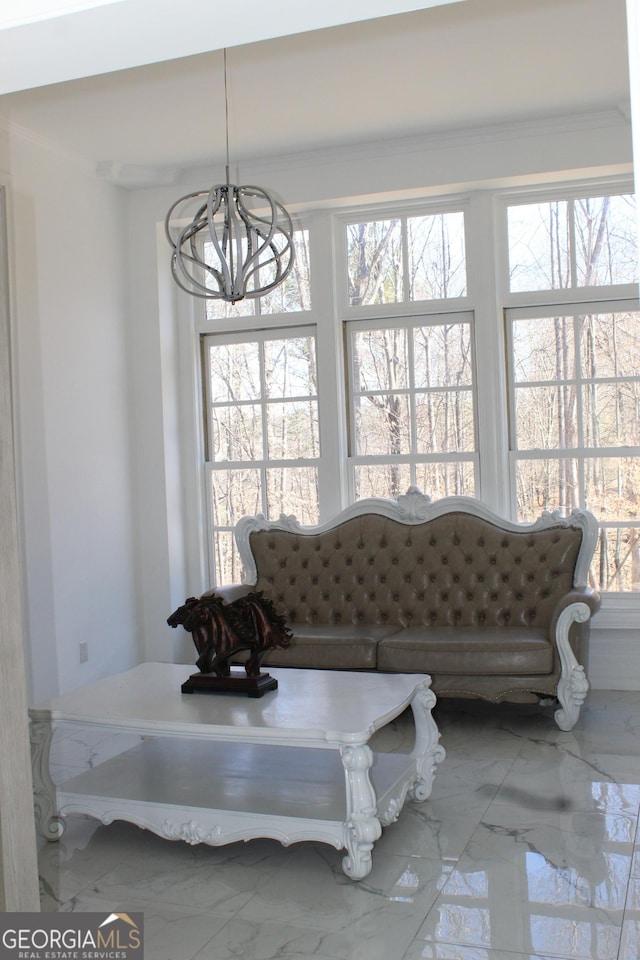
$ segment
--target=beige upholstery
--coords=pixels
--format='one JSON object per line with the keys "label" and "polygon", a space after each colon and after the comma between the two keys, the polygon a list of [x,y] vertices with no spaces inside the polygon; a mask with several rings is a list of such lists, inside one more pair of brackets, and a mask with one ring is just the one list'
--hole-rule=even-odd
{"label": "beige upholstery", "polygon": [[[562,667],[557,634],[565,632],[569,673],[587,659],[588,616],[598,608],[599,596],[575,578],[579,556],[582,572],[587,570],[595,542],[595,520],[583,512],[573,521],[547,515],[535,524],[521,525],[505,522],[466,497],[433,503],[412,490],[405,499],[421,508],[405,519],[401,509],[391,510],[389,501],[369,501],[344,513],[335,523],[316,528],[299,526],[291,517],[272,524],[261,518],[245,518],[238,526],[238,542],[255,574],[245,588],[261,590],[287,619],[294,636],[290,648],[271,652],[263,662],[282,665],[430,673],[438,695],[524,700],[556,694]],[[561,612],[569,609],[569,626]]]}
{"label": "beige upholstery", "polygon": [[274,600],[290,622],[316,624],[373,623],[406,627],[421,624],[428,627],[548,627],[558,600],[572,589],[575,564],[582,532],[571,528],[553,528],[537,533],[508,533],[476,517],[457,512],[409,528],[395,520],[373,515],[349,520],[330,532],[304,536],[276,530],[251,533],[250,542],[258,573],[256,587]]}
{"label": "beige upholstery", "polygon": [[382,670],[405,672],[417,671],[435,674],[502,676],[552,673],[554,665],[554,653],[545,630],[521,628],[480,629],[467,627],[437,627],[425,633],[424,626],[407,628],[380,643],[378,650],[378,668]]}

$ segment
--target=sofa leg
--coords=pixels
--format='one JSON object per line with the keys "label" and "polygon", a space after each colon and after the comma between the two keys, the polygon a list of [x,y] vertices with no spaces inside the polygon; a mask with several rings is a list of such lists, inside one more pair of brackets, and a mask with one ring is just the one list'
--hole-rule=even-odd
{"label": "sofa leg", "polygon": [[559,617],[556,632],[556,642],[561,661],[561,673],[557,689],[557,696],[561,706],[555,713],[555,720],[561,730],[568,731],[574,727],[578,719],[581,707],[585,699],[590,686],[585,674],[583,666],[577,662],[569,640],[569,628],[573,622],[584,622],[590,618],[590,608],[584,603],[574,603],[563,610]]}

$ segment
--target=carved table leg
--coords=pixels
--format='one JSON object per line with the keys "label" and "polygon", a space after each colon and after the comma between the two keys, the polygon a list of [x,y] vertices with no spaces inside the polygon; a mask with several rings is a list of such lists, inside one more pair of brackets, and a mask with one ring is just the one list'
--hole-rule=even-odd
{"label": "carved table leg", "polygon": [[345,846],[349,852],[342,862],[344,873],[352,879],[362,879],[370,872],[372,865],[372,849],[375,842],[381,835],[382,828],[376,813],[376,795],[369,776],[369,770],[373,761],[373,753],[367,745],[358,746],[342,746],[340,751],[345,774],[347,809],[347,819],[345,825]]}
{"label": "carved table leg", "polygon": [[59,840],[65,828],[64,820],[57,815],[56,792],[56,786],[51,779],[49,769],[50,749],[53,733],[52,724],[47,720],[35,720],[31,719],[30,731],[35,815],[38,828],[42,836],[49,841]]}
{"label": "carved table leg", "polygon": [[417,690],[411,704],[415,723],[416,737],[415,750],[417,775],[409,791],[411,798],[417,801],[425,801],[430,795],[437,766],[444,758],[446,754],[444,747],[439,744],[440,734],[431,712],[436,700],[435,694],[430,688],[430,681],[425,681],[424,685]]}

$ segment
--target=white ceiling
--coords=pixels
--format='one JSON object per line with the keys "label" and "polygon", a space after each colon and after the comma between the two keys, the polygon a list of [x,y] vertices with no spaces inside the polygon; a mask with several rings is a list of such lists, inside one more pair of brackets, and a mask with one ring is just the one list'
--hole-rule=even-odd
{"label": "white ceiling", "polygon": [[321,3],[301,3],[297,0],[234,0],[232,10],[219,0],[111,0],[0,0],[0,94],[66,80],[172,59],[245,43],[418,9],[462,0],[325,0]]}
{"label": "white ceiling", "polygon": [[[470,0],[244,44],[228,49],[231,161],[457,129],[489,123],[578,113],[616,106],[627,112],[629,98],[625,0]],[[0,111],[10,123],[114,170],[127,165],[184,167],[224,161],[224,115],[222,52],[210,52],[0,96]]]}

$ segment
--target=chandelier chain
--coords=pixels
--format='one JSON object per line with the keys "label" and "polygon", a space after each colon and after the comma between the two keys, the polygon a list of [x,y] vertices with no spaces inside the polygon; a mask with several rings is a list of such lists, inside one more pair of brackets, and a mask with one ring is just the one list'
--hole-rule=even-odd
{"label": "chandelier chain", "polygon": [[225,117],[225,132],[226,154],[226,177],[227,183],[230,183],[230,163],[229,158],[230,154],[229,149],[229,118],[228,95],[227,62],[227,49],[223,48],[224,85]]}

